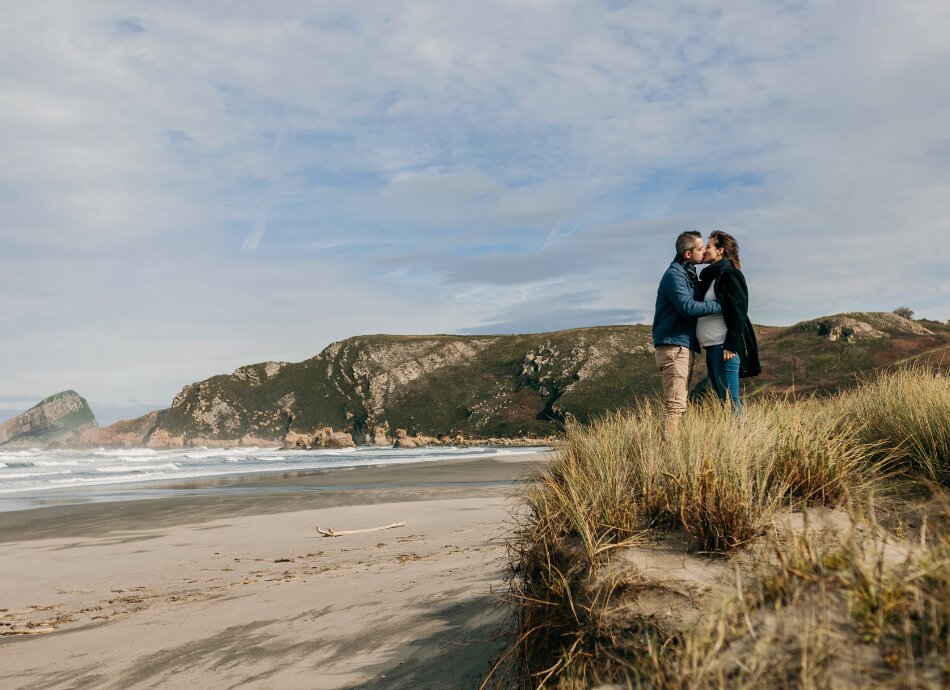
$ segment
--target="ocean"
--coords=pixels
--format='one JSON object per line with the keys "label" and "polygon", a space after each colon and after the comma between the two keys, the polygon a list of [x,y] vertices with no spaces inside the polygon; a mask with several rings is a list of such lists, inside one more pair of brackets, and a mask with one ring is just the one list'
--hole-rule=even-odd
{"label": "ocean", "polygon": [[38,499],[44,494],[67,492],[72,489],[147,482],[152,483],[198,478],[213,478],[252,473],[312,470],[464,459],[489,458],[495,455],[536,453],[543,448],[444,447],[413,449],[367,447],[333,450],[295,450],[281,451],[275,448],[250,448],[216,449],[198,447],[172,450],[132,449],[64,450],[45,450],[37,449],[0,451],[0,500],[29,495]]}

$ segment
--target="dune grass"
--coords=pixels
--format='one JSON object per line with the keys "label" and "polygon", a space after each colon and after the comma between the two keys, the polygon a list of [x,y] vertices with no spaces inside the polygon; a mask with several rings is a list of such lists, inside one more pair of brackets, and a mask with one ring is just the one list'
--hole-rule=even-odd
{"label": "dune grass", "polygon": [[569,424],[557,456],[523,495],[531,513],[523,536],[533,542],[541,540],[554,543],[565,537],[578,537],[590,558],[606,548],[634,539],[639,531],[653,527],[684,530],[700,550],[727,551],[753,539],[778,507],[792,503],[835,505],[844,495],[860,493],[871,481],[863,460],[864,449],[851,426],[844,424],[832,410],[816,401],[796,403],[776,399],[750,403],[743,421],[717,403],[705,403],[692,412],[667,439],[662,436],[659,406],[649,402],[632,410],[609,414],[590,425]]}
{"label": "dune grass", "polygon": [[[896,471],[946,484],[950,476],[950,386],[945,375],[918,368],[891,372],[837,397],[805,400],[763,399],[748,401],[744,420],[712,400],[694,406],[674,431],[664,438],[658,403],[652,402],[605,416],[588,425],[569,424],[556,456],[523,491],[526,511],[509,546],[509,583],[520,632],[509,658],[518,658],[518,679],[523,687],[581,687],[618,678],[643,687],[756,687],[756,683],[776,675],[778,666],[798,669],[798,682],[781,674],[789,687],[820,687],[812,681],[836,665],[829,639],[820,638],[840,624],[827,617],[842,605],[853,613],[864,608],[863,634],[879,640],[900,625],[911,648],[946,650],[947,606],[939,604],[950,579],[947,555],[931,543],[928,568],[918,567],[909,590],[857,567],[868,559],[849,558],[850,585],[839,587],[840,597],[823,602],[803,592],[810,605],[796,610],[797,643],[773,659],[739,660],[728,670],[712,661],[730,636],[719,619],[711,647],[703,647],[700,639],[667,630],[652,617],[634,621],[621,634],[607,624],[613,604],[625,591],[653,585],[639,581],[636,574],[605,576],[613,551],[662,532],[681,535],[695,551],[729,556],[763,540],[776,513],[822,506],[832,508],[861,503]],[[801,556],[784,557],[788,583],[804,567]],[[810,557],[829,572],[827,553]],[[672,668],[689,684],[665,675]],[[754,623],[746,610],[742,624],[747,629]],[[768,598],[760,594],[754,605],[763,606]],[[941,595],[925,595],[924,584]]]}
{"label": "dune grass", "polygon": [[950,380],[945,372],[920,366],[911,366],[899,369],[863,383],[856,389],[840,397],[843,414],[849,423],[857,427],[863,440],[872,447],[868,453],[872,462],[890,462],[912,475],[922,475],[945,486],[950,486]]}

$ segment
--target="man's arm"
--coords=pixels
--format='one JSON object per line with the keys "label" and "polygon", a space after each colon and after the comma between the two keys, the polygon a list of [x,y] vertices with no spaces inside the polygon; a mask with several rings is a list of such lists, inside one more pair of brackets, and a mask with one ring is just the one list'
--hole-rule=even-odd
{"label": "man's arm", "polygon": [[693,292],[689,283],[685,276],[677,275],[674,271],[669,271],[662,277],[660,285],[660,291],[674,306],[681,315],[689,317],[697,317],[721,313],[722,309],[719,303],[715,301],[698,301],[693,298]]}

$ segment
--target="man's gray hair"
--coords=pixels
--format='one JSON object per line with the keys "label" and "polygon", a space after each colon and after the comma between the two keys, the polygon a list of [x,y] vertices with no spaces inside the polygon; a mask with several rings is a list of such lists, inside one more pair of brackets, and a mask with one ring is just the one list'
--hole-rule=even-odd
{"label": "man's gray hair", "polygon": [[700,232],[692,230],[682,232],[677,238],[675,245],[677,257],[682,257],[685,252],[695,250],[696,239],[701,239],[702,235]]}

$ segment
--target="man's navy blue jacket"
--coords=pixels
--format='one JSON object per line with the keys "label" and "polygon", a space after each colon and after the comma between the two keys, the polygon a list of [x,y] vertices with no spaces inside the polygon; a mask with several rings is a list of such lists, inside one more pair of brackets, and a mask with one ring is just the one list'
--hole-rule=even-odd
{"label": "man's navy blue jacket", "polygon": [[653,327],[653,345],[676,345],[690,348],[697,353],[701,351],[696,335],[696,317],[721,313],[721,307],[717,301],[698,301],[694,299],[694,290],[698,281],[694,268],[678,257],[672,262],[660,281],[657,296]]}

